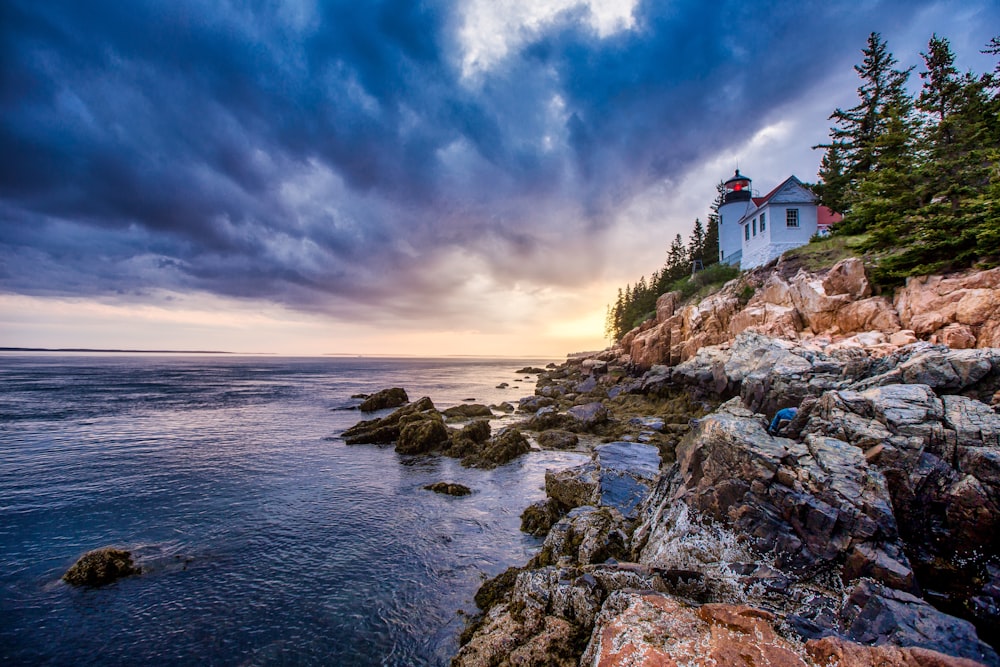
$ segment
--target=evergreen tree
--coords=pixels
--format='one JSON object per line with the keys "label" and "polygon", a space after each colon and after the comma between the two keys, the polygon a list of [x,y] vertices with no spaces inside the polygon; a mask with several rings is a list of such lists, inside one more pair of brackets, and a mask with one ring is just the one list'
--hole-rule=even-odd
{"label": "evergreen tree", "polygon": [[696,218],[692,232],[689,241],[687,250],[689,270],[692,270],[693,264],[696,260],[701,260],[704,266],[705,242],[706,238],[705,231],[700,219]]}
{"label": "evergreen tree", "polygon": [[689,274],[690,269],[687,263],[687,254],[683,240],[680,234],[677,234],[674,239],[668,252],[667,263],[663,272],[667,275],[666,282],[668,286],[677,280],[684,277]]}
{"label": "evergreen tree", "polygon": [[813,188],[824,205],[835,211],[843,213],[847,207],[847,195],[851,181],[846,173],[842,157],[843,146],[837,142],[827,146],[827,150],[822,159],[818,175],[821,181]]}
{"label": "evergreen tree", "polygon": [[885,109],[886,120],[884,130],[874,143],[873,153],[877,158],[868,176],[858,184],[859,197],[852,209],[852,223],[872,232],[869,248],[883,248],[895,245],[906,231],[908,214],[919,206],[914,170],[916,163],[914,151],[917,143],[917,125],[907,100],[901,100]]}
{"label": "evergreen tree", "polygon": [[[862,63],[853,67],[862,81],[858,89],[859,104],[846,110],[837,108],[830,117],[835,123],[830,132],[831,142],[816,147],[828,150],[823,162],[826,166],[820,190],[823,194],[822,202],[835,210],[848,212],[859,197],[860,185],[876,167],[879,157],[878,152],[887,146],[882,137],[891,121],[890,114],[895,113],[898,121],[901,113],[912,104],[905,88],[910,70],[895,69],[897,62],[888,49],[887,44],[878,33],[872,32],[869,36]],[[849,231],[861,231],[865,227],[847,221],[841,228],[850,227]]]}
{"label": "evergreen tree", "polygon": [[717,191],[717,195],[710,208],[710,212],[707,221],[703,258],[704,264],[706,268],[710,265],[719,262],[719,216],[718,212],[724,200],[725,189],[724,182],[720,180],[716,187]]}

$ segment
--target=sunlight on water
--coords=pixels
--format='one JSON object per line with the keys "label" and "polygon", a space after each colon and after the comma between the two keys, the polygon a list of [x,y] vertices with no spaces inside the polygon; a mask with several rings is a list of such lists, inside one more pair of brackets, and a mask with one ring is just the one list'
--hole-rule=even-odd
{"label": "sunlight on water", "polygon": [[[405,386],[412,400],[427,394],[440,409],[472,397],[488,405],[532,393],[532,385],[514,375],[524,362],[410,360],[9,356],[0,359],[0,626],[0,654],[6,664],[245,664],[444,665],[454,651],[465,613],[475,613],[472,596],[482,579],[528,558],[539,542],[518,531],[520,510],[544,496],[544,470],[579,463],[581,454],[537,451],[493,472],[465,469],[449,458],[398,456],[391,447],[347,446],[336,436],[363,416],[345,409],[352,394],[393,386]],[[101,589],[71,589],[58,579],[81,553],[110,543],[133,550],[146,572]],[[458,499],[425,491],[422,486],[442,479],[474,488],[474,495]],[[500,381],[520,385],[497,390]]]}

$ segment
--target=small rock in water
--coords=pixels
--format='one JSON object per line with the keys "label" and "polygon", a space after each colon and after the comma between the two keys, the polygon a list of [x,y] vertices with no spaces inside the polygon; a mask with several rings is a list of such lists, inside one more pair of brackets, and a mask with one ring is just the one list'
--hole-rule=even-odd
{"label": "small rock in water", "polygon": [[437,482],[423,487],[424,489],[433,491],[437,493],[455,496],[462,496],[469,495],[473,492],[469,488],[463,485],[459,484],[443,482]]}
{"label": "small rock in water", "polygon": [[130,552],[112,547],[105,547],[85,553],[61,578],[67,583],[76,586],[101,586],[113,582],[117,579],[141,573],[140,569],[133,564]]}
{"label": "small rock in water", "polygon": [[371,412],[383,409],[399,407],[405,404],[409,401],[406,391],[403,388],[395,387],[382,390],[368,397],[358,408],[363,412]]}
{"label": "small rock in water", "polygon": [[502,382],[495,387],[498,389],[504,389],[509,387],[509,384],[505,382]]}
{"label": "small rock in water", "polygon": [[448,418],[461,419],[479,417],[485,417],[489,418],[493,417],[491,409],[484,405],[476,404],[470,405],[458,405],[441,411],[441,414]]}

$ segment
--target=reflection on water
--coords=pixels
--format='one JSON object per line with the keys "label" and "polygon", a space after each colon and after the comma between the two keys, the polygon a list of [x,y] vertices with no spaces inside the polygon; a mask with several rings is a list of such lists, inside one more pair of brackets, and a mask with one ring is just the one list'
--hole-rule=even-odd
{"label": "reflection on water", "polygon": [[[536,451],[497,471],[468,470],[445,457],[400,457],[388,446],[346,446],[335,436],[362,416],[343,409],[351,394],[404,385],[413,399],[428,394],[442,409],[470,397],[486,403],[514,400],[531,389],[495,389],[527,361],[422,361],[418,360],[113,357],[6,356],[0,358],[0,654],[8,664],[324,664],[369,665],[447,664],[466,613],[475,612],[471,597],[483,578],[526,560],[538,542],[518,531],[520,510],[543,496],[544,470],[579,463],[580,454]],[[147,573],[97,590],[70,589],[58,578],[83,551],[109,544],[124,545],[135,552]],[[425,491],[422,486],[443,479],[474,488],[474,495],[457,499]]]}

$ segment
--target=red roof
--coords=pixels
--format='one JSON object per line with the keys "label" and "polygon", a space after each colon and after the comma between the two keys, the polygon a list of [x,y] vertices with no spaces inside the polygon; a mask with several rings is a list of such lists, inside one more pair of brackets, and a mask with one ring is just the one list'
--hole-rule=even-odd
{"label": "red roof", "polygon": [[829,227],[842,220],[843,215],[837,213],[825,206],[820,205],[817,210],[817,223],[818,227]]}
{"label": "red roof", "polygon": [[781,183],[774,188],[763,197],[753,197],[752,200],[755,205],[759,208],[771,198],[789,179],[787,179]]}

